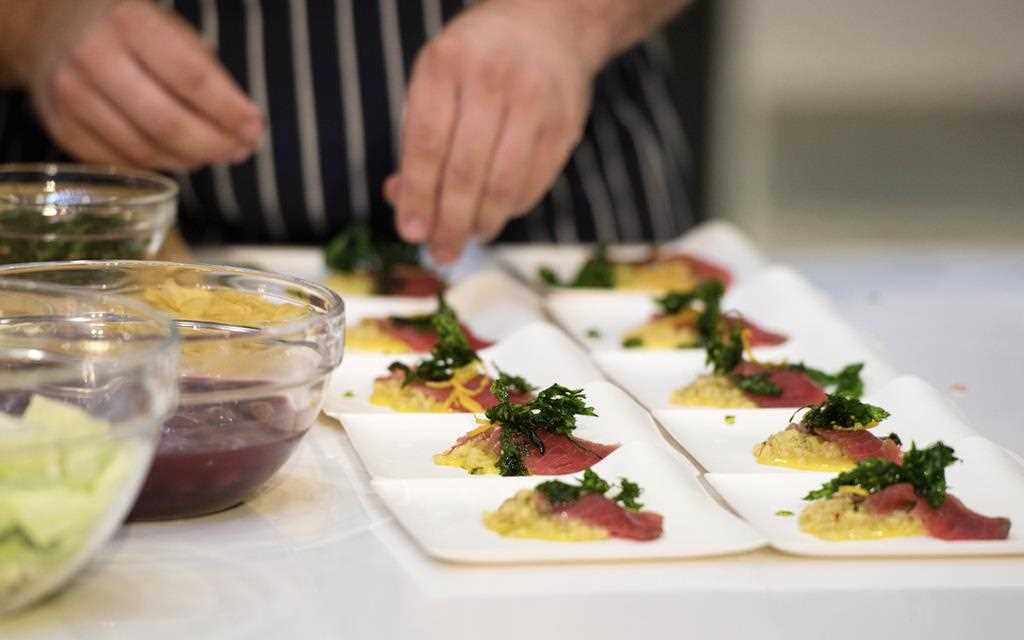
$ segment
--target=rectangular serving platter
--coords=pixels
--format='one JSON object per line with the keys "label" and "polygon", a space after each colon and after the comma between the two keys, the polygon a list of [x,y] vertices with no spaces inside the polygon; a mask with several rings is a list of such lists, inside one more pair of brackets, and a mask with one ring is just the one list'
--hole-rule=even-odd
{"label": "rectangular serving platter", "polygon": [[[691,383],[699,376],[709,372],[703,352],[694,350],[664,351],[629,351],[594,352],[593,356],[601,370],[612,380],[620,385],[650,410],[666,410],[684,408],[671,402],[672,392]],[[840,344],[816,347],[803,343],[799,345],[763,348],[758,353],[759,360],[766,362],[800,362],[833,373],[850,363],[861,362],[865,364],[862,374],[867,394],[883,388],[897,373],[871,352],[863,350],[851,342],[846,349]],[[762,409],[760,411],[785,411]]]}
{"label": "rectangular serving platter", "polygon": [[[491,267],[471,275],[450,287],[445,293],[445,299],[463,323],[467,325],[478,337],[493,342],[505,339],[522,327],[545,320],[538,295],[506,273]],[[432,313],[437,307],[437,300],[433,298],[394,297],[380,296],[345,296],[346,310],[346,323],[350,328],[366,318],[386,318],[392,316],[410,316]],[[369,352],[354,349],[347,345],[346,350],[348,355]]]}
{"label": "rectangular serving platter", "polygon": [[[727,291],[722,302],[723,312],[735,312],[764,329],[787,336],[788,340],[785,344],[806,343],[813,345],[839,340],[850,341],[856,340],[850,330],[837,316],[830,303],[814,290],[812,285],[796,272],[784,266],[772,265],[756,273]],[[659,295],[633,292],[561,289],[550,292],[545,299],[545,307],[560,326],[592,351],[616,351],[622,349],[622,339],[627,332],[643,325],[661,310],[654,300]],[[682,351],[702,351],[699,346]],[[641,346],[634,351],[648,351]]]}
{"label": "rectangular serving platter", "polygon": [[[951,556],[1024,554],[1024,535],[1018,526],[1024,519],[1024,468],[999,446],[982,437],[977,436],[959,440],[955,453],[961,461],[946,470],[949,492],[962,500],[967,507],[983,515],[1009,517],[1017,526],[1011,528],[1008,540],[990,541],[946,541],[924,536],[887,538],[874,540],[834,541],[822,540],[799,529],[799,514],[806,504],[802,497],[832,478],[836,474],[808,473],[765,474],[707,474],[706,479],[737,513],[767,538],[771,546],[786,553],[811,556]],[[795,514],[782,516],[779,512]]]}
{"label": "rectangular serving platter", "polygon": [[[465,470],[435,464],[431,457],[450,448],[460,436],[480,426],[475,415],[466,413],[414,415],[392,413],[388,414],[352,414],[343,416],[343,426],[370,475],[377,478],[467,478]],[[636,441],[663,445],[650,415],[613,384],[603,381],[595,381],[582,385],[588,403],[595,408],[597,416],[580,416],[574,436],[597,443],[624,445],[607,457],[619,456],[625,445]]]}
{"label": "rectangular serving platter", "polygon": [[662,514],[665,522],[663,536],[648,543],[614,539],[580,542],[561,542],[503,537],[485,527],[482,522],[483,513],[496,509],[519,490],[533,488],[546,477],[435,479],[376,479],[371,484],[399,521],[429,556],[449,562],[490,564],[686,558],[739,553],[764,546],[764,539],[748,525],[716,504],[703,490],[692,467],[682,458],[652,444],[633,443],[594,466],[595,471],[611,481],[625,476],[645,487],[642,499],[647,507]]}
{"label": "rectangular serving platter", "polygon": [[[725,222],[715,221],[701,224],[677,239],[660,244],[666,253],[679,252],[687,253],[713,262],[728,269],[736,282],[740,282],[760,270],[765,264],[764,257],[735,226]],[[521,246],[508,245],[497,247],[494,252],[496,259],[509,268],[525,281],[543,288],[547,288],[537,277],[541,267],[549,268],[562,280],[571,280],[593,250],[593,246],[577,245],[532,244]],[[651,244],[617,244],[609,247],[609,254],[613,259],[630,260],[642,259],[647,256],[651,248]]]}
{"label": "rectangular serving platter", "polygon": [[[584,351],[555,326],[545,322],[534,322],[523,327],[496,344],[479,352],[480,358],[493,376],[497,377],[497,368],[509,373],[522,376],[533,385],[542,389],[555,383],[576,387],[603,377]],[[346,414],[377,413],[397,413],[390,409],[373,404],[370,400],[375,377],[387,375],[389,364],[397,360],[411,365],[423,358],[423,354],[402,354],[398,356],[376,355],[356,355],[347,357],[341,366],[333,372],[325,393],[324,412],[330,416],[343,419]]]}
{"label": "rectangular serving platter", "polygon": [[[786,428],[796,411],[789,409],[679,409],[655,410],[654,417],[676,441],[696,459],[706,471],[718,473],[806,473],[789,468],[758,464],[752,453],[752,448],[773,434]],[[914,443],[922,447],[939,440],[954,446],[961,440],[978,434],[963,422],[936,390],[922,380],[913,376],[901,376],[892,380],[878,391],[867,395],[863,401],[881,406],[892,415],[872,430],[880,438],[892,432],[898,434],[906,450]]]}

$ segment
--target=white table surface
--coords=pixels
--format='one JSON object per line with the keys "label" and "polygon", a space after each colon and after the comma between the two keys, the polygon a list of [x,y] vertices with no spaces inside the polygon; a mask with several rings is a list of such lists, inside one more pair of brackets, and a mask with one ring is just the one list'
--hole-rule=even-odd
{"label": "white table surface", "polygon": [[[129,525],[79,579],[57,597],[0,624],[0,638],[380,638],[451,639],[687,637],[812,638],[917,637],[926,638],[1017,637],[1024,598],[1024,557],[961,559],[820,560],[791,557],[770,551],[697,561],[490,568],[439,564],[426,558],[368,490],[367,477],[339,425],[323,418],[263,495],[241,507],[214,516],[182,522]],[[943,390],[960,383],[967,391],[949,393],[979,432],[1024,453],[1024,420],[1016,409],[1016,397],[1024,387],[1024,253],[1019,250],[899,253],[874,248],[774,256],[799,268],[829,293],[855,326],[876,339],[896,367],[922,376]]]}

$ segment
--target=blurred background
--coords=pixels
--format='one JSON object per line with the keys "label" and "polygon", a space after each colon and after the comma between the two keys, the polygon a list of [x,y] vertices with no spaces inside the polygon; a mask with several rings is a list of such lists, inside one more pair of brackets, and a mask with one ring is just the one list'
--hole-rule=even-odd
{"label": "blurred background", "polygon": [[[798,241],[914,241],[918,243],[989,243],[1024,242],[1024,3],[1013,0],[901,0],[723,0],[699,3],[670,37],[687,73],[682,91],[690,90],[708,73],[711,100],[707,107],[682,94],[692,117],[708,117],[711,132],[701,147],[707,162],[703,201],[706,214],[734,219],[764,244]],[[691,35],[706,23],[712,34],[707,50]]]}

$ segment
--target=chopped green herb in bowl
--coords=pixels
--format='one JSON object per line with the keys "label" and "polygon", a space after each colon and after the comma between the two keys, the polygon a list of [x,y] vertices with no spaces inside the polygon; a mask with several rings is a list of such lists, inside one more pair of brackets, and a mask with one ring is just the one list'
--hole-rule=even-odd
{"label": "chopped green herb in bowl", "polygon": [[173,181],[155,174],[110,168],[69,165],[0,165],[0,263],[9,264],[15,263],[88,259],[95,260],[138,259],[155,256],[176,216],[177,186]]}

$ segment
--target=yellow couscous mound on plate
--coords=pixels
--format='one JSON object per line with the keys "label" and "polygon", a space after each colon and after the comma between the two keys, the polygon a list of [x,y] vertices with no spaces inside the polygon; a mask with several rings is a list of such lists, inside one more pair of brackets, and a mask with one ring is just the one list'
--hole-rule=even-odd
{"label": "yellow couscous mound on plate", "polygon": [[752,453],[760,464],[785,467],[811,471],[834,471],[839,472],[851,469],[855,466],[855,462],[845,454],[838,445],[806,432],[792,427],[772,435],[765,441],[754,446]]}
{"label": "yellow couscous mound on plate", "polygon": [[643,290],[647,291],[688,290],[700,283],[689,264],[682,260],[660,260],[654,262],[639,264],[613,264],[613,280],[616,289]]}
{"label": "yellow couscous mound on plate", "polygon": [[[476,413],[482,413],[486,410],[476,401],[475,396],[490,387],[492,380],[486,376],[478,360],[454,371],[452,379],[442,382],[425,382],[426,386],[431,389],[444,389],[447,393],[446,399],[440,399],[433,396],[422,388],[414,385],[403,386],[403,379],[399,376],[376,380],[370,399],[371,403],[387,407],[400,412],[449,412],[460,409]],[[480,379],[474,387],[467,386],[475,379]]]}
{"label": "yellow couscous mound on plate", "polygon": [[481,426],[465,435],[466,441],[458,444],[446,451],[433,456],[434,463],[441,466],[449,466],[463,469],[472,475],[499,475],[498,463],[499,459],[497,453],[484,447],[473,438],[496,428],[493,424],[486,422]]}
{"label": "yellow couscous mound on plate", "polygon": [[700,375],[693,383],[673,391],[670,401],[674,404],[695,407],[728,408],[757,408],[756,403],[751,400],[726,376],[711,374]]}
{"label": "yellow couscous mound on plate", "polygon": [[684,310],[679,313],[657,317],[623,335],[623,343],[631,342],[642,348],[651,349],[673,349],[695,347],[698,343],[698,336],[695,324],[699,312],[692,310]]}
{"label": "yellow couscous mound on plate", "polygon": [[606,539],[610,536],[607,530],[591,526],[574,519],[544,511],[539,508],[536,492],[532,490],[521,490],[502,504],[496,511],[485,513],[482,520],[486,527],[504,536],[570,542]]}
{"label": "yellow couscous mound on plate", "polygon": [[864,509],[860,496],[849,492],[842,492],[828,499],[815,501],[802,510],[799,521],[800,529],[819,538],[832,541],[867,540],[894,537],[919,536],[927,534],[919,520],[908,512],[898,511],[882,516],[869,513]]}
{"label": "yellow couscous mound on plate", "polygon": [[369,318],[364,318],[357,324],[347,329],[345,340],[346,349],[354,351],[385,353],[408,353],[413,351],[407,343],[384,330],[379,319]]}

